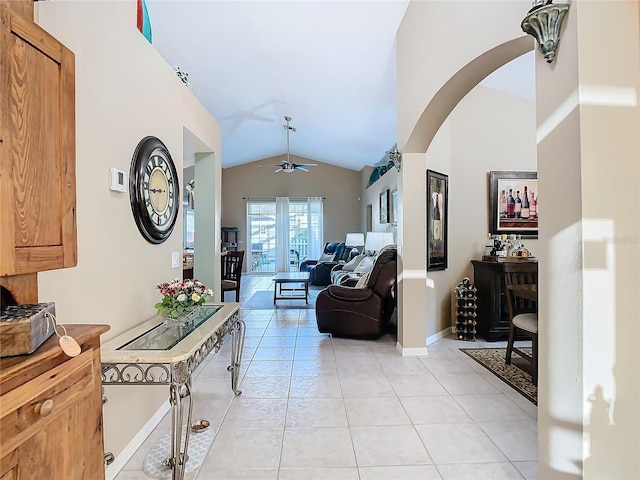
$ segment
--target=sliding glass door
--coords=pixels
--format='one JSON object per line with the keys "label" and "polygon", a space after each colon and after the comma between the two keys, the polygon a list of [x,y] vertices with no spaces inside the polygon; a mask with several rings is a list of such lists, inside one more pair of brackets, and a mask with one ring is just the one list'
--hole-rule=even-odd
{"label": "sliding glass door", "polygon": [[288,227],[284,231],[288,232],[288,238],[280,239],[278,232],[278,216],[275,200],[248,200],[247,205],[247,218],[248,246],[251,260],[249,271],[255,273],[275,273],[283,268],[277,269],[277,258],[280,248],[288,252],[284,254],[287,258],[284,268],[290,271],[298,271],[300,262],[308,256],[309,233],[322,239],[322,232],[318,232],[317,222],[311,222],[317,227],[309,229],[309,209],[307,200],[301,200],[289,199],[287,209],[281,214],[288,215]]}

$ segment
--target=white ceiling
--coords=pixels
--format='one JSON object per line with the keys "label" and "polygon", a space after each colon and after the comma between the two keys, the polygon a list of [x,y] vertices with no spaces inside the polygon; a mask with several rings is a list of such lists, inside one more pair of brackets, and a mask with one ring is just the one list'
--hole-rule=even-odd
{"label": "white ceiling", "polygon": [[381,0],[341,1],[319,0],[278,1],[206,0],[196,1],[174,0],[147,0],[155,47],[171,66],[179,66],[188,73],[193,92],[222,127],[222,167],[228,167],[286,153],[285,114],[292,117],[291,125],[298,131],[291,134],[290,148],[292,154],[356,170],[380,162],[396,142],[396,104],[395,37],[408,3],[404,0]]}

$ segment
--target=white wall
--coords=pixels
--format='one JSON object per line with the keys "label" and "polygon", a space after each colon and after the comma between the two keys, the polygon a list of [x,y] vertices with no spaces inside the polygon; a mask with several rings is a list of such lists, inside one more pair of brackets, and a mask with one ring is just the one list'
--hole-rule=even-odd
{"label": "white wall", "polygon": [[[489,229],[489,172],[493,170],[536,171],[535,112],[535,102],[485,87],[478,86],[463,98],[436,134],[426,155],[426,167],[410,178],[416,182],[426,182],[426,168],[449,175],[448,234],[448,269],[441,271],[427,272],[426,276],[433,286],[425,289],[427,339],[454,324],[451,315],[451,291],[465,276],[473,280],[472,260],[481,258]],[[378,187],[379,181],[372,186],[363,205],[376,199],[383,186]],[[417,232],[415,225],[419,225],[420,235],[424,235],[425,224],[412,221],[408,227],[415,239]],[[525,239],[524,244],[536,254],[537,239]],[[426,268],[426,250],[422,255],[422,269]],[[421,207],[427,202],[423,199],[418,202]]]}
{"label": "white wall", "polygon": [[[364,189],[361,196],[361,203],[363,214],[363,220],[367,205],[372,205],[372,231],[391,232],[394,234],[394,239],[397,239],[397,227],[390,223],[380,224],[380,194],[388,190],[389,198],[391,195],[391,191],[397,189],[398,173],[396,169],[392,168],[379,178],[376,182]],[[399,210],[402,208],[399,204]],[[367,169],[370,175],[371,172]],[[391,203],[388,207],[391,208]]]}
{"label": "white wall", "polygon": [[[427,290],[425,266],[426,238],[425,233],[416,234],[415,226],[426,221],[425,202],[425,154],[433,138],[458,102],[487,75],[508,61],[530,50],[533,42],[519,30],[519,21],[514,21],[530,8],[530,3],[518,0],[510,2],[444,1],[410,2],[398,32],[397,43],[398,75],[398,147],[403,153],[403,163],[409,167],[403,170],[399,183],[403,206],[403,221],[398,227],[399,246],[403,255],[402,262],[412,273],[408,276],[404,274],[399,286],[399,325],[409,322],[399,329],[399,342],[402,348],[419,353],[424,350],[430,320],[423,318],[428,298],[433,294]],[[502,45],[501,49],[491,52],[496,45]],[[408,294],[403,293],[404,288],[411,290]]]}
{"label": "white wall", "polygon": [[[487,88],[478,86],[463,98],[436,136],[427,153],[427,168],[449,175],[449,220],[448,243],[449,248],[448,269],[443,271],[428,272],[428,277],[435,281],[436,318],[429,322],[428,337],[454,323],[450,317],[451,291],[465,276],[473,280],[472,259],[481,259],[489,230],[489,172],[498,170],[515,171],[536,171],[535,105],[533,101]],[[525,239],[524,243],[535,255],[537,248],[537,239]]]}
{"label": "white wall", "polygon": [[[110,325],[112,329],[101,337],[103,342],[155,315],[154,304],[160,299],[156,284],[181,275],[181,270],[171,268],[171,252],[182,252],[182,210],[170,239],[160,245],[153,245],[145,241],[138,231],[132,216],[128,194],[111,192],[108,187],[109,167],[116,167],[128,173],[133,152],[139,140],[148,135],[158,136],[168,147],[181,177],[184,128],[188,129],[212,152],[220,152],[220,135],[218,125],[155,50],[136,29],[136,3],[132,1],[107,1],[73,2],[54,1],[36,3],[36,20],[76,54],[77,223],[78,267],[39,274],[39,301],[54,301],[60,323],[89,323]],[[104,408],[105,448],[117,455],[151,416],[168,399],[168,387],[113,386],[104,388],[109,401]]]}
{"label": "white wall", "polygon": [[[636,1],[572,2],[556,61],[552,66],[536,55],[536,101],[539,190],[544,206],[536,254],[540,262],[539,317],[540,321],[539,434],[539,478],[639,478],[640,429],[638,367],[640,362],[637,344],[640,333],[637,311],[640,271],[640,156],[638,136],[640,121],[638,94],[640,90],[640,2]],[[426,151],[442,118],[466,94],[465,87],[492,66],[505,63],[523,39],[516,29],[528,7],[518,2],[414,2],[410,4],[398,36],[399,147],[418,163],[420,150]],[[420,185],[412,185],[403,192],[408,195],[420,190]],[[407,304],[408,308],[421,299],[414,294]],[[445,18],[455,19],[460,28],[452,28]],[[408,322],[412,329],[421,318]],[[401,337],[406,346],[412,338]]]}

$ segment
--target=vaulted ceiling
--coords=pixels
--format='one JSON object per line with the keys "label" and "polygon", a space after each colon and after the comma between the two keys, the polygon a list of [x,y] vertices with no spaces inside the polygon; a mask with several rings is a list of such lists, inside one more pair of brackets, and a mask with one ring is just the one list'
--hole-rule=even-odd
{"label": "vaulted ceiling", "polygon": [[291,135],[291,153],[297,155],[358,170],[364,165],[377,163],[396,142],[395,36],[408,1],[197,1],[149,0],[147,4],[155,47],[170,65],[179,66],[188,73],[193,92],[220,124],[222,131],[222,163],[226,167],[286,153],[285,115],[292,117],[291,125],[298,130]]}
{"label": "vaulted ceiling", "polygon": [[170,65],[186,71],[194,94],[220,124],[222,133],[222,165],[228,167],[286,153],[285,115],[292,117],[291,125],[297,129],[290,139],[291,154],[357,170],[380,162],[396,142],[396,76],[395,36],[408,4],[407,0],[353,1],[313,0],[309,1],[147,0],[154,46]]}

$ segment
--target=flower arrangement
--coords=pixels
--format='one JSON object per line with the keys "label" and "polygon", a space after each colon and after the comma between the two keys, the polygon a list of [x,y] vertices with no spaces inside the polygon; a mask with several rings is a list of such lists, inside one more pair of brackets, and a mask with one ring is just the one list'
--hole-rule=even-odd
{"label": "flower arrangement", "polygon": [[186,280],[174,279],[173,281],[160,283],[157,287],[163,296],[162,300],[155,305],[159,315],[165,317],[178,318],[192,310],[194,307],[202,305],[206,302],[208,296],[213,295],[213,291],[197,280],[184,279]]}

